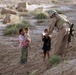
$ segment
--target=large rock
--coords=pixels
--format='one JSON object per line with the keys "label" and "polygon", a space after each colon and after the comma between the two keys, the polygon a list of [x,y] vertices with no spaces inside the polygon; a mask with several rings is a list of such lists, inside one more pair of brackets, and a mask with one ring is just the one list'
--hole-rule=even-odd
{"label": "large rock", "polygon": [[18,14],[16,10],[8,9],[10,8],[4,8],[1,10],[1,14],[8,14],[8,13],[16,15]]}
{"label": "large rock", "polygon": [[41,75],[76,75],[76,59],[69,61],[60,65],[49,70],[48,70],[43,74]]}
{"label": "large rock", "polygon": [[22,12],[28,12],[28,10],[22,7],[21,7],[17,9],[17,11]]}
{"label": "large rock", "polygon": [[21,22],[21,18],[17,15],[10,14],[6,14],[6,15],[3,20],[4,25],[5,24],[9,23],[14,24]]}
{"label": "large rock", "polygon": [[28,8],[28,3],[24,2],[20,3],[19,3],[16,9],[21,12],[23,12],[27,10]]}
{"label": "large rock", "polygon": [[26,2],[21,2],[23,3],[19,3],[18,6],[18,7],[22,7],[28,9],[28,3]]}
{"label": "large rock", "polygon": [[24,12],[24,8],[22,7],[20,7],[16,9],[20,12]]}

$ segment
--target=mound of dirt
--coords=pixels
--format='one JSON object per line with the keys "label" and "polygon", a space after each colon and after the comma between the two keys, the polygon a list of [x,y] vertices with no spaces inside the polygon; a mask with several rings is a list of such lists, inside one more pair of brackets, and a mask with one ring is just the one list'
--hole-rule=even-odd
{"label": "mound of dirt", "polygon": [[43,75],[76,75],[76,59],[69,61],[60,65],[49,70],[44,73]]}

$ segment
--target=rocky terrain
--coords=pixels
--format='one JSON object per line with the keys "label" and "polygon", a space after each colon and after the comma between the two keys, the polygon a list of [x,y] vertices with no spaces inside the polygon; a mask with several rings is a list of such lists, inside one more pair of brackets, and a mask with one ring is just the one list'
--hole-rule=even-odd
{"label": "rocky terrain", "polygon": [[[20,57],[20,49],[18,47],[19,42],[18,41],[18,35],[6,36],[3,35],[3,29],[5,28],[6,24],[2,24],[1,20],[0,23],[0,75],[30,75],[27,73],[34,71],[36,71],[36,75],[76,75],[76,31],[75,32],[74,37],[72,39],[72,43],[71,41],[70,45],[67,50],[64,58],[61,63],[54,67],[52,67],[49,65],[47,59],[46,62],[43,62],[42,44],[41,35],[41,34],[45,28],[48,28],[50,23],[49,23],[46,21],[42,23],[36,23],[36,20],[31,18],[32,17],[28,16],[25,18],[29,19],[32,25],[36,27],[32,29],[30,29],[31,39],[32,40],[31,47],[33,47],[29,51],[28,63],[24,65],[22,65],[19,63]],[[57,7],[57,8],[62,10],[71,22],[75,24],[74,29],[76,30],[76,5],[75,3],[76,1],[74,0],[74,2],[70,0],[65,0],[64,2],[70,3],[68,4],[63,4],[65,3],[59,4],[61,3],[57,4],[54,4],[54,6],[49,8],[53,8]],[[5,1],[4,2],[0,0],[0,2],[1,2],[5,4],[12,2],[17,3],[13,0]],[[42,0],[28,0],[29,2],[31,1],[36,3]],[[49,3],[50,0],[46,1],[47,0],[43,0],[43,3]],[[17,2],[19,2],[18,0]]]}

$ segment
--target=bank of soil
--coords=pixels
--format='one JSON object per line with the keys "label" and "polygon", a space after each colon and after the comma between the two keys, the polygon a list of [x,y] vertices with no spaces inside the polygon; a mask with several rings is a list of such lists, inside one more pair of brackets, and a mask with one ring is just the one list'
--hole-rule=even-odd
{"label": "bank of soil", "polygon": [[[18,41],[18,35],[4,36],[1,34],[0,37],[0,75],[27,75],[27,73],[33,71],[33,70],[37,70],[37,75],[42,75],[42,73],[43,73],[50,68],[49,67],[48,61],[44,62],[43,61],[42,45],[41,34],[41,33],[46,27],[47,29],[49,25],[47,21],[46,21],[42,23],[37,24],[39,23],[33,23],[31,24],[35,24],[35,28],[30,30],[31,38],[32,41],[31,46],[32,47],[30,51],[29,49],[28,63],[24,65],[22,65],[19,63],[20,57],[20,49],[18,47],[19,42]],[[76,45],[75,47],[76,43],[76,31],[75,34],[69,47],[66,53],[65,59],[70,60],[75,59],[76,57]],[[76,6],[74,5],[68,5],[67,7],[71,8],[70,9],[69,11],[69,9],[65,11],[64,12],[67,17],[68,15],[69,20],[75,24],[76,24],[76,18],[75,20],[76,14],[76,8],[75,10]],[[2,30],[0,27],[0,31],[2,34]],[[74,28],[76,29],[76,25]],[[64,6],[66,5],[61,5]]]}

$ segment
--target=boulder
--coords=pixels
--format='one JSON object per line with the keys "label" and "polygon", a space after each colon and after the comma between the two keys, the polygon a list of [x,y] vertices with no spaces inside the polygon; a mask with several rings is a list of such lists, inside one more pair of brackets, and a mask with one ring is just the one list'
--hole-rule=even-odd
{"label": "boulder", "polygon": [[22,7],[21,7],[17,9],[19,12],[24,12],[24,8]]}
{"label": "boulder", "polygon": [[1,10],[1,14],[8,14],[8,13],[12,14],[17,15],[17,11],[15,10],[13,10],[8,8],[4,8]]}
{"label": "boulder", "polygon": [[14,24],[21,22],[21,18],[17,15],[10,14],[6,14],[3,20],[4,25],[5,24],[9,23]]}
{"label": "boulder", "polygon": [[18,6],[18,7],[22,7],[28,9],[28,3],[26,2],[21,2],[23,3],[19,3]]}
{"label": "boulder", "polygon": [[23,12],[27,10],[28,8],[28,3],[24,2],[20,3],[19,3],[16,9],[20,12]]}

